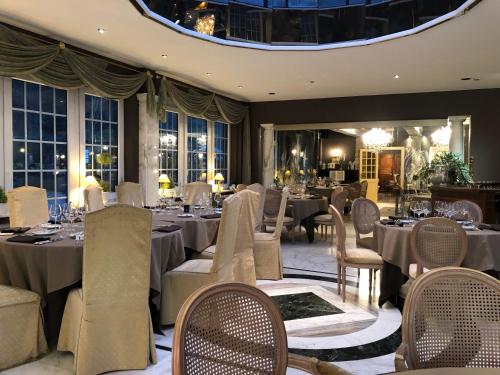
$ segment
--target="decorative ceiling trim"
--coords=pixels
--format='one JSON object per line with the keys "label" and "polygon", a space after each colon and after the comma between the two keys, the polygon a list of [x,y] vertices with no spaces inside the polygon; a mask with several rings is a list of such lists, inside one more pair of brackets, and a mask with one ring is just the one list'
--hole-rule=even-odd
{"label": "decorative ceiling trim", "polygon": [[416,27],[411,29],[371,39],[315,45],[280,45],[233,41],[202,34],[192,30],[187,29],[170,20],[155,13],[150,10],[143,0],[129,0],[132,4],[141,14],[147,18],[163,25],[174,31],[184,35],[216,44],[240,48],[246,48],[267,51],[319,51],[363,46],[376,44],[391,40],[414,35],[437,26],[452,19],[462,16],[483,0],[468,0],[455,10]]}

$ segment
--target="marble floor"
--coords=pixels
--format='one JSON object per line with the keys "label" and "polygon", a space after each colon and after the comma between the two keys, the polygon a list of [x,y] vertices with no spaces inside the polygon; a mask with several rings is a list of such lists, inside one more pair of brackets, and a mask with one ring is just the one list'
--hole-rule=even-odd
{"label": "marble floor", "polygon": [[[322,360],[332,362],[354,374],[367,375],[388,373],[394,371],[394,353],[401,340],[400,335],[401,314],[398,309],[387,304],[379,309],[376,303],[379,289],[375,289],[375,296],[370,302],[368,282],[368,271],[362,270],[359,277],[356,269],[348,269],[347,297],[345,304],[337,293],[336,277],[337,267],[335,248],[330,241],[320,240],[318,233],[313,244],[308,243],[302,230],[292,243],[284,234],[282,242],[282,251],[284,266],[284,279],[279,281],[259,280],[258,286],[274,299],[280,307],[288,335],[288,343],[290,352],[316,357]],[[17,375],[72,374],[73,358],[72,354],[53,351],[39,360],[1,372],[7,375]],[[172,328],[164,329],[162,335],[155,335],[158,358],[158,364],[143,371],[123,371],[119,373],[142,374],[171,374],[171,366]],[[347,246],[354,246],[355,240],[353,225],[346,219]],[[304,373],[290,368],[287,374],[299,375]],[[389,204],[384,211],[389,213],[391,208]]]}

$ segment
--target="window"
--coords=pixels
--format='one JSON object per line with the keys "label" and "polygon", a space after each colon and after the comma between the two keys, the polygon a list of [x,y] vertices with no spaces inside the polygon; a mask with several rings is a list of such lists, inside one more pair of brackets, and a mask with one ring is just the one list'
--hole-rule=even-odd
{"label": "window", "polygon": [[115,187],[118,183],[118,171],[119,167],[118,148],[118,101],[86,94],[85,97],[85,161],[86,175],[93,175],[100,184],[104,191],[115,191]]}
{"label": "window", "polygon": [[207,148],[208,126],[207,120],[188,116],[187,119],[187,182],[189,183],[195,181],[207,181]]}
{"label": "window", "polygon": [[166,174],[174,185],[178,186],[179,179],[178,166],[178,142],[179,138],[178,119],[178,114],[174,112],[167,112],[167,117],[166,122],[159,122],[159,175]]}
{"label": "window", "polygon": [[13,184],[14,188],[27,185],[46,188],[49,205],[67,203],[68,189],[67,124],[67,91],[29,82],[13,79],[12,84],[12,138]]}
{"label": "window", "polygon": [[218,122],[214,122],[214,147],[213,151],[214,163],[214,173],[221,173],[227,182],[229,177],[228,174],[228,162],[229,158],[228,153],[228,141],[229,143],[228,125],[224,123]]}

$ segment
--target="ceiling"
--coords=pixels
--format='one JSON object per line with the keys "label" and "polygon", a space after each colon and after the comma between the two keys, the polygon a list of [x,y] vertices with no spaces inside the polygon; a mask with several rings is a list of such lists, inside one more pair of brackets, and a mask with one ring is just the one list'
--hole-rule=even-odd
{"label": "ceiling", "polygon": [[[251,101],[285,100],[438,91],[496,88],[500,87],[500,30],[497,23],[500,18],[500,0],[484,0],[464,15],[417,34],[364,46],[316,51],[270,51],[221,45],[182,34],[141,15],[129,0],[43,0],[1,0],[0,5],[0,20],[137,66],[152,69],[175,78],[240,100]],[[481,80],[461,81],[465,77],[473,77]],[[107,30],[102,34],[97,32],[98,27]]]}

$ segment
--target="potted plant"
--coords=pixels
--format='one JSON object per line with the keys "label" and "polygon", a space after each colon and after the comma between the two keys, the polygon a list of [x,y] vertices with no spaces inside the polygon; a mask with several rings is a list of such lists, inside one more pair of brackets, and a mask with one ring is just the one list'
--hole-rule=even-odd
{"label": "potted plant", "polygon": [[104,167],[112,164],[113,160],[112,156],[107,152],[102,152],[96,156],[96,162],[100,165],[101,171],[100,180],[99,178],[98,182],[103,192],[103,198],[105,205],[116,200],[115,193],[111,192],[111,187],[109,181],[104,179]]}
{"label": "potted plant", "polygon": [[432,161],[430,166],[422,170],[420,177],[425,178],[430,177],[432,184],[447,183],[453,185],[468,185],[473,183],[473,181],[469,167],[458,155],[450,152],[437,153]]}
{"label": "potted plant", "polygon": [[4,216],[8,216],[8,212],[7,197],[2,187],[0,187],[0,217]]}

